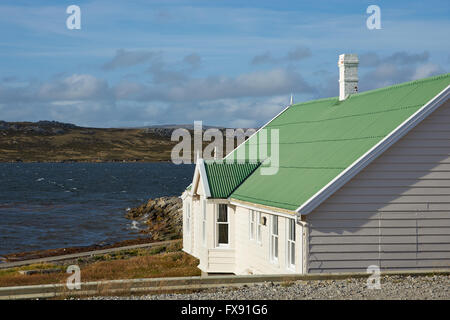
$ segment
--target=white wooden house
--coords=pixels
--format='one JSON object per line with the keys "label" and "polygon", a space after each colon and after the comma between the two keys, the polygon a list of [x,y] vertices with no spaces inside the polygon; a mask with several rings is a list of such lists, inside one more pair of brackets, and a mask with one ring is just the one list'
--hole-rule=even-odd
{"label": "white wooden house", "polygon": [[[358,60],[356,55],[341,55],[338,63],[340,70],[340,97],[324,99],[290,105],[262,128],[268,130],[279,129],[279,168],[275,175],[263,175],[260,170],[268,164],[261,158],[258,163],[247,162],[205,161],[201,159],[197,162],[192,183],[183,194],[183,250],[200,259],[199,268],[206,273],[268,274],[339,272],[366,271],[367,266],[376,265],[383,269],[429,269],[450,267],[450,100],[450,73],[357,94],[357,70]],[[253,139],[258,139],[262,129],[237,148],[247,148]]]}

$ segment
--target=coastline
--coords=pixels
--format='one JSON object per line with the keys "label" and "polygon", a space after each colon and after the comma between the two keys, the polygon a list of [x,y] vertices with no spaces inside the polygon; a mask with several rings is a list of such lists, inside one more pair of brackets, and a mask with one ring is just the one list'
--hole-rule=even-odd
{"label": "coastline", "polygon": [[23,261],[24,260],[36,259],[55,256],[85,252],[97,250],[107,249],[126,246],[142,244],[159,242],[161,240],[154,240],[149,237],[137,237],[139,238],[124,240],[120,241],[109,244],[99,245],[101,244],[94,244],[86,246],[78,246],[62,248],[27,251],[19,252],[7,254],[0,257],[0,263]]}
{"label": "coastline", "polygon": [[26,260],[70,254],[120,247],[134,245],[159,242],[161,241],[178,239],[182,237],[181,230],[181,202],[177,196],[171,196],[169,197],[162,197],[149,199],[137,207],[131,208],[126,212],[125,217],[130,220],[143,222],[148,227],[140,232],[143,236],[111,243],[101,244],[93,244],[85,246],[62,247],[61,248],[36,250],[30,251],[22,251],[0,255],[0,263],[21,261]]}

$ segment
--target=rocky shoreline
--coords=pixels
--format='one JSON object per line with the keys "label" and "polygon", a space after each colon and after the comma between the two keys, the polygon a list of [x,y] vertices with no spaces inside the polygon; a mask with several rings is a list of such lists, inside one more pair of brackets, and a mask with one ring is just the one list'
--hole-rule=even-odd
{"label": "rocky shoreline", "polygon": [[140,238],[130,239],[108,244],[95,244],[87,246],[84,246],[61,248],[52,249],[18,252],[4,255],[0,257],[0,263],[12,262],[28,260],[33,259],[38,259],[47,257],[51,257],[64,255],[98,250],[128,246],[156,242],[151,239],[147,237],[138,237]]}
{"label": "rocky shoreline", "polygon": [[139,231],[154,241],[162,241],[182,238],[182,200],[178,197],[171,196],[173,197],[162,197],[148,200],[147,202],[138,207],[127,210],[126,218],[134,220],[146,225],[146,229]]}
{"label": "rocky shoreline", "polygon": [[182,238],[182,202],[180,198],[174,196],[170,197],[162,197],[149,200],[140,206],[134,208],[128,209],[125,215],[128,219],[136,221],[146,226],[146,228],[140,231],[142,237],[106,244],[94,244],[89,246],[61,248],[53,249],[30,251],[7,254],[0,257],[0,263],[19,261],[84,252],[133,245],[169,240],[178,239]]}

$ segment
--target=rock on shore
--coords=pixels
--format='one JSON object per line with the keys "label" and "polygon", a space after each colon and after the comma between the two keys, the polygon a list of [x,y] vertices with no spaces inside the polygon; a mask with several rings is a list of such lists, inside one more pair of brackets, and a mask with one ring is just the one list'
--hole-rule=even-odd
{"label": "rock on shore", "polygon": [[182,238],[182,200],[177,197],[159,197],[161,198],[149,199],[148,202],[138,207],[128,210],[126,216],[128,219],[137,220],[147,225],[147,229],[141,231],[141,233],[147,234],[151,239],[161,241]]}

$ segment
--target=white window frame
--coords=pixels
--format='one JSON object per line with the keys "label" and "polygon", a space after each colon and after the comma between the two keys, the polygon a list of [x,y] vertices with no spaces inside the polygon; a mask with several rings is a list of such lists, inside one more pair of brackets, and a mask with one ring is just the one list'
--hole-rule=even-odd
{"label": "white window frame", "polygon": [[[273,263],[278,264],[279,254],[279,221],[278,216],[274,215],[271,216],[270,235],[270,261]],[[277,232],[275,235],[274,230],[274,224],[276,220],[277,228]],[[275,239],[277,248],[276,253],[277,251],[277,255],[275,258],[275,251],[274,249]]]}
{"label": "white window frame", "polygon": [[[229,247],[230,245],[230,223],[229,219],[230,215],[229,214],[228,205],[224,204],[217,204],[216,207],[216,215],[215,220],[216,226],[215,231],[216,229],[216,239],[215,244],[216,242],[216,247],[221,247],[219,248],[225,247]],[[227,225],[228,229],[228,233],[227,231],[228,236],[227,243],[219,243],[219,225]],[[222,205],[226,206],[227,221],[225,222],[220,222],[218,221],[219,215],[219,209],[220,205]]]}
{"label": "white window frame", "polygon": [[206,208],[206,199],[202,199],[202,236],[203,245],[206,246],[206,229],[207,225]]}
{"label": "white window frame", "polygon": [[[288,269],[291,270],[295,271],[296,265],[296,232],[296,224],[295,219],[287,218],[286,221],[286,252],[287,250],[286,259],[286,264]],[[293,230],[293,239],[290,238],[291,234],[290,230]],[[294,257],[292,257],[292,252],[291,248],[293,247]],[[292,259],[293,261],[294,259],[293,264],[292,263]]]}
{"label": "white window frame", "polygon": [[262,217],[262,213],[259,211],[257,211],[256,214],[256,241],[258,244],[262,244],[262,225],[261,221]]}
{"label": "white window frame", "polygon": [[254,240],[255,238],[255,216],[256,218],[255,211],[253,210],[249,210],[249,238],[250,240]]}

